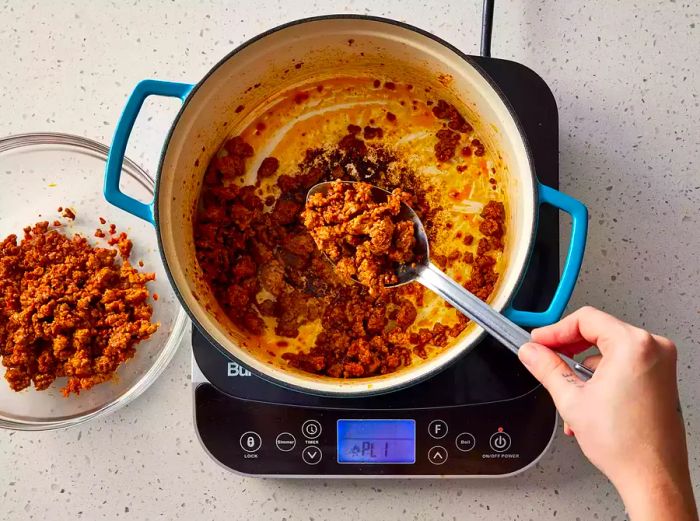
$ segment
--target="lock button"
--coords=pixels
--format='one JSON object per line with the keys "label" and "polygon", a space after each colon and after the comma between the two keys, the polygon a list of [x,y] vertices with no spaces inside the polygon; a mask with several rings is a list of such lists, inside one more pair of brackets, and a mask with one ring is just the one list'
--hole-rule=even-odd
{"label": "lock button", "polygon": [[243,450],[249,453],[253,453],[258,451],[262,447],[262,442],[261,438],[259,434],[253,431],[248,431],[243,434],[240,439],[240,445]]}

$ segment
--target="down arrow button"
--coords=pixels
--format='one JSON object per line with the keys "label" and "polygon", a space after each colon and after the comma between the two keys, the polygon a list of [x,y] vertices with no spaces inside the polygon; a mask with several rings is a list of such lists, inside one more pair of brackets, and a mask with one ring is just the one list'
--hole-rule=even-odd
{"label": "down arrow button", "polygon": [[309,465],[316,465],[321,461],[322,457],[322,452],[320,448],[316,446],[306,446],[302,452],[302,458],[305,463]]}

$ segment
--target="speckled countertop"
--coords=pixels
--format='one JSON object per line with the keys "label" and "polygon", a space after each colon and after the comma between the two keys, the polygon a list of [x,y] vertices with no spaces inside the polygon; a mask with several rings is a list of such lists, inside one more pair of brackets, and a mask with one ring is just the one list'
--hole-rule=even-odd
{"label": "speckled countertop", "polygon": [[[700,492],[700,376],[697,371],[700,330],[700,213],[700,125],[698,55],[700,48],[700,7],[695,1],[497,1],[492,54],[524,63],[545,77],[560,105],[561,188],[584,201],[591,211],[589,247],[572,308],[588,302],[675,339],[680,346],[680,376],[696,495]],[[584,459],[574,441],[558,434],[549,453],[530,471],[507,480],[397,481],[293,481],[245,479],[225,471],[206,456],[195,436],[191,420],[190,349],[187,341],[162,377],[137,401],[109,417],[73,429],[41,433],[0,432],[0,490],[2,519],[246,519],[319,521],[326,519],[530,519],[623,520],[624,510],[611,485]],[[309,2],[258,0],[254,2],[37,2],[0,0],[0,135],[43,130],[75,133],[108,143],[122,106],[134,83],[146,77],[194,82],[234,46],[268,28],[299,17],[334,12],[366,13],[400,19],[436,33],[469,53],[478,51],[480,2],[381,1]],[[150,101],[130,143],[129,155],[152,171],[166,131],[177,108],[177,102]]]}

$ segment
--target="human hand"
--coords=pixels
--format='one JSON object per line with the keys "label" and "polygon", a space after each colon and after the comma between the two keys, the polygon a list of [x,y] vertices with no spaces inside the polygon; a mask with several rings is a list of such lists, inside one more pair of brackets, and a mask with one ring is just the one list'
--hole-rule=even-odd
{"label": "human hand", "polygon": [[[635,521],[649,519],[698,520],[688,468],[685,434],[676,381],[676,347],[670,340],[625,323],[597,309],[585,306],[554,325],[531,331],[533,342],[520,347],[519,357],[525,366],[549,391],[565,424],[565,433],[576,438],[583,452],[611,481],[619,491],[630,515]],[[587,358],[583,363],[596,371],[588,382],[582,382],[550,348],[573,357],[593,345],[597,346],[601,354]]]}

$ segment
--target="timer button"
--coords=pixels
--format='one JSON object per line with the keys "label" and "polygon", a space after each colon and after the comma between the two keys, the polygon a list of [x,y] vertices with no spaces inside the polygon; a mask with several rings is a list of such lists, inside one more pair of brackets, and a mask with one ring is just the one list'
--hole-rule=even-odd
{"label": "timer button", "polygon": [[428,458],[431,463],[435,465],[442,465],[448,459],[448,455],[447,451],[444,447],[440,446],[433,446],[428,452]]}
{"label": "timer button", "polygon": [[296,444],[296,439],[291,433],[287,432],[282,432],[277,436],[276,440],[276,444],[277,448],[281,451],[286,452],[293,450]]}
{"label": "timer button", "polygon": [[240,439],[240,445],[243,450],[247,452],[252,453],[256,452],[260,449],[262,445],[262,441],[260,435],[253,431],[248,431],[243,434]]}
{"label": "timer button", "polygon": [[305,463],[309,465],[316,465],[321,461],[322,457],[322,452],[320,448],[314,445],[305,447],[302,453],[302,458]]}
{"label": "timer button", "polygon": [[463,452],[469,452],[474,448],[475,444],[475,436],[468,432],[463,432],[457,436],[456,441],[455,441],[457,449]]}
{"label": "timer button", "polygon": [[441,420],[434,420],[430,422],[428,427],[428,431],[431,437],[435,439],[441,439],[446,436],[448,431],[448,427],[445,421]]}
{"label": "timer button", "polygon": [[306,438],[311,439],[316,439],[321,433],[322,429],[321,425],[318,421],[314,420],[308,420],[303,423],[302,428],[302,432]]}
{"label": "timer button", "polygon": [[496,452],[503,452],[509,449],[511,444],[511,438],[509,434],[499,429],[499,431],[491,435],[489,442],[492,449]]}

